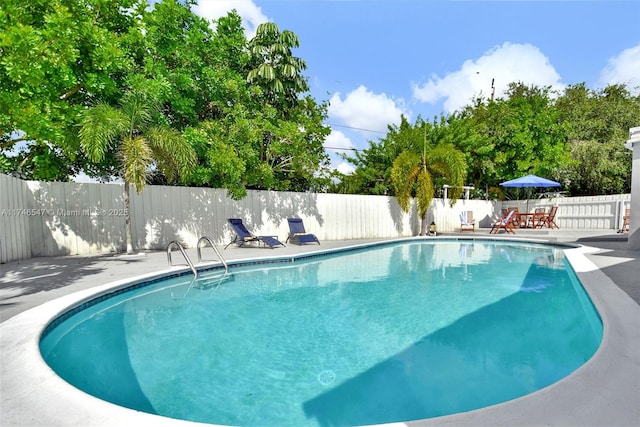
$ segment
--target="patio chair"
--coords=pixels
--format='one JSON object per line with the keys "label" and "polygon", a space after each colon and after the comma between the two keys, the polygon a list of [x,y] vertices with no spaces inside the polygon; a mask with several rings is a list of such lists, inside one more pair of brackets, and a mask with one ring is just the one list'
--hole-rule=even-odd
{"label": "patio chair", "polygon": [[519,228],[523,225],[520,222],[520,215],[518,207],[508,207],[508,211],[513,211],[515,212],[511,222],[511,225],[514,227]]}
{"label": "patio chair", "polygon": [[540,228],[544,225],[545,225],[549,228],[554,228],[559,229],[558,225],[555,222],[555,218],[558,208],[557,206],[553,206],[548,214],[544,216],[541,220],[542,224]]}
{"label": "patio chair", "polygon": [[462,211],[460,214],[460,218],[461,226],[460,228],[461,232],[464,231],[471,231],[475,232],[475,221],[473,217],[473,211]]}
{"label": "patio chair", "polygon": [[310,243],[315,243],[320,244],[318,238],[313,234],[306,232],[303,222],[302,218],[287,218],[289,226],[290,232],[287,238],[286,242],[289,242],[290,239],[292,243],[299,245]]}
{"label": "patio chair", "polygon": [[625,213],[623,217],[623,221],[622,226],[618,231],[618,233],[622,233],[629,232],[630,222],[630,213],[631,209],[626,207],[625,212]]}
{"label": "patio chair", "polygon": [[542,227],[545,223],[544,219],[547,215],[546,212],[546,208],[535,208],[534,213],[532,217],[531,224],[531,228],[542,228]]}
{"label": "patio chair", "polygon": [[495,221],[492,225],[490,232],[490,234],[497,234],[501,228],[508,232],[514,234],[516,234],[513,228],[513,218],[516,213],[514,210],[509,210],[507,215],[500,220]]}
{"label": "patio chair", "polygon": [[226,245],[224,249],[234,243],[241,247],[246,243],[257,241],[267,245],[272,249],[276,246],[286,246],[278,240],[276,236],[256,236],[249,232],[243,223],[242,219],[236,218],[229,218],[228,221],[234,230],[236,235],[230,243]]}

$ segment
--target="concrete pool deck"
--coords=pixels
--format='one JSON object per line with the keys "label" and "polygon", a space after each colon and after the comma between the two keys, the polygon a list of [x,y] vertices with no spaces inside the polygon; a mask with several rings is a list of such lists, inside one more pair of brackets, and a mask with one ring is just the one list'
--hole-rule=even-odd
{"label": "concrete pool deck", "polygon": [[[536,392],[511,401],[474,411],[449,416],[394,424],[398,426],[471,425],[480,426],[546,425],[579,426],[638,426],[640,420],[640,252],[626,250],[626,237],[609,230],[593,230],[575,231],[554,230],[547,232],[520,230],[516,236],[500,234],[498,238],[520,239],[580,244],[584,247],[567,250],[567,255],[603,319],[604,333],[601,347],[587,363],[563,380]],[[58,378],[42,361],[37,348],[39,334],[46,322],[74,302],[81,301],[110,284],[136,276],[149,275],[168,270],[166,251],[156,251],[137,256],[115,255],[75,256],[29,259],[0,265],[0,389],[0,424],[4,426],[81,426],[148,425],[186,426],[199,424],[150,415],[118,407],[82,393]],[[232,246],[222,252],[227,261],[265,257],[293,256],[314,251],[322,251],[383,240],[323,241],[321,245],[294,246],[273,249],[253,247],[239,248]],[[444,237],[489,239],[488,230],[479,230],[474,233],[450,234]],[[174,263],[184,265],[172,269],[186,268],[180,254],[173,252]],[[193,261],[197,259],[195,249],[186,251]],[[203,249],[205,258],[211,259],[212,253]]]}

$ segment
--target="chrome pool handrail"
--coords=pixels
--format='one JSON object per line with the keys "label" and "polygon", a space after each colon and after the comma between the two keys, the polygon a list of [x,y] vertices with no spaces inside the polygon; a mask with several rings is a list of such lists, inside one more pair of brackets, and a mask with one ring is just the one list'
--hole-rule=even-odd
{"label": "chrome pool handrail", "polygon": [[195,267],[186,253],[181,243],[175,240],[169,243],[167,247],[167,256],[169,265],[172,265],[171,252],[172,246],[176,246],[180,251],[194,274],[194,278],[197,278],[198,273]]}
{"label": "chrome pool handrail", "polygon": [[202,236],[197,243],[197,247],[198,263],[202,263],[202,258],[201,249],[206,246],[201,246],[202,241],[203,242],[210,245],[216,254],[219,260],[225,268],[225,273],[228,273],[228,266],[226,262],[220,252],[213,243],[211,239],[206,236]]}

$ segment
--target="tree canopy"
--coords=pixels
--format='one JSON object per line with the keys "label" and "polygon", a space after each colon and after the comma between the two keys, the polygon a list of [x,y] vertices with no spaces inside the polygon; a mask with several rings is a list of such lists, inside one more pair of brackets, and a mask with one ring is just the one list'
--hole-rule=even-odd
{"label": "tree canopy", "polygon": [[[584,83],[575,84],[556,94],[549,89],[513,82],[503,99],[474,98],[465,108],[427,123],[419,117],[412,125],[403,117],[399,126],[389,126],[387,136],[346,158],[357,167],[352,175],[333,174],[337,182],[330,181],[331,172],[323,143],[331,129],[324,123],[329,105],[310,96],[304,59],[294,55],[301,42],[296,34],[271,22],[260,25],[252,39],[245,37],[240,16],[233,11],[212,23],[192,13],[195,0],[162,0],[151,7],[143,0],[4,0],[0,13],[0,172],[41,180],[69,180],[82,171],[91,177],[105,179],[124,178],[116,144],[107,145],[102,156],[93,156],[81,148],[80,131],[85,112],[101,105],[118,109],[140,81],[156,82],[158,104],[155,123],[179,134],[191,147],[196,157],[180,184],[226,188],[233,198],[242,198],[248,189],[264,189],[398,195],[392,179],[393,164],[405,152],[419,153],[412,144],[424,140],[423,127],[428,124],[429,144],[448,144],[464,155],[467,173],[464,182],[476,186],[475,197],[502,197],[501,181],[532,173],[559,181],[573,196],[630,192],[631,152],[623,147],[630,127],[638,126],[640,98],[622,85],[612,85],[599,90],[588,89]],[[145,179],[165,183],[173,183],[155,160],[147,167]],[[446,179],[436,173],[434,183],[436,195]]]}
{"label": "tree canopy", "polygon": [[[640,96],[634,96],[622,85],[611,85],[599,91],[588,90],[584,84],[569,85],[561,94],[551,92],[549,88],[541,88],[512,82],[504,98],[493,99],[477,98],[464,108],[448,116],[442,116],[437,127],[439,138],[448,141],[465,155],[467,168],[466,183],[475,185],[475,198],[505,198],[504,190],[499,186],[501,182],[529,174],[535,174],[559,181],[570,195],[591,195],[630,192],[631,154],[623,145],[628,136],[628,129],[635,126],[640,115]],[[387,136],[376,142],[370,140],[369,147],[347,158],[357,167],[353,173],[342,178],[335,188],[337,192],[373,194],[395,194],[390,174],[393,162],[403,150],[403,139],[398,137],[396,128],[391,127]],[[404,118],[399,127],[408,138],[416,140],[416,136],[409,137],[411,127]],[[436,185],[436,192],[445,182]]]}
{"label": "tree canopy", "polygon": [[565,187],[573,196],[624,193],[630,192],[631,176],[632,152],[623,146],[622,142],[628,139],[629,128],[637,126],[640,115],[640,95],[633,97],[623,85],[612,85],[598,91],[589,90],[583,83],[568,88],[556,104],[559,114],[559,120],[566,125],[565,131],[570,160],[560,167],[556,175],[563,178]]}
{"label": "tree canopy", "polygon": [[[19,0],[4,0],[0,13],[0,126],[4,130],[0,142],[3,152],[0,168],[15,171],[29,178],[47,180],[66,180],[84,166],[83,159],[78,158],[77,118],[80,111],[98,99],[116,102],[119,84],[117,80],[131,71],[131,61],[123,47],[126,40],[137,24],[136,6],[141,6],[134,0],[122,0],[118,2],[99,0],[74,1],[56,0],[44,0],[24,2]],[[4,154],[21,142],[23,146],[17,156],[10,158]],[[131,11],[126,14],[122,13],[123,8]]]}
{"label": "tree canopy", "polygon": [[[148,8],[145,0],[61,0],[24,2],[16,0],[7,0],[0,13],[0,122],[2,126],[0,171],[17,174],[25,178],[47,180],[68,180],[81,171],[92,177],[122,177],[116,146],[107,145],[102,156],[92,156],[80,149],[79,134],[85,110],[98,106],[120,108],[138,79],[157,82],[157,123],[181,134],[197,154],[185,184],[215,186],[228,189],[232,197],[242,197],[248,188],[303,190],[326,185],[328,157],[321,145],[330,129],[324,125],[327,105],[310,97],[303,72],[306,67],[303,60],[292,55],[299,42],[295,34],[272,23],[262,24],[253,40],[246,40],[239,15],[234,11],[212,23],[199,17],[190,10],[196,1],[163,0]],[[169,182],[156,161],[148,169],[160,182]]]}

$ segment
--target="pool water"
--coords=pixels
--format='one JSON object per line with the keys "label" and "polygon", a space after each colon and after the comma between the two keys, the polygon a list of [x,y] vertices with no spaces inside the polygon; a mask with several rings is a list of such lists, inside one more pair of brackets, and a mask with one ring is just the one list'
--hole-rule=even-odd
{"label": "pool water", "polygon": [[189,275],[166,279],[105,299],[67,316],[44,334],[40,347],[45,360],[62,378],[81,390],[119,405],[169,417],[218,424],[250,426],[346,426],[416,420],[472,410],[523,396],[560,380],[585,363],[596,351],[602,338],[602,323],[559,247],[492,241],[418,241],[384,245],[289,263],[232,266],[230,278],[191,283]]}

